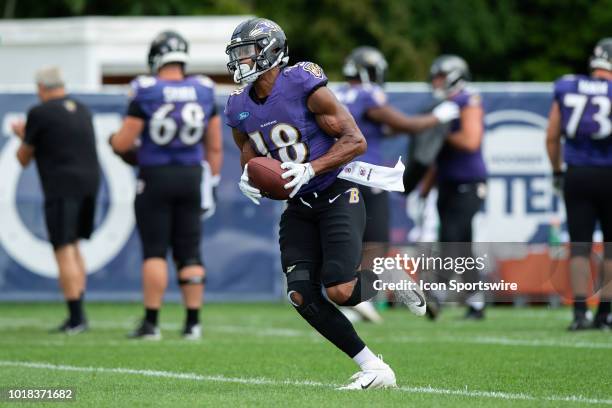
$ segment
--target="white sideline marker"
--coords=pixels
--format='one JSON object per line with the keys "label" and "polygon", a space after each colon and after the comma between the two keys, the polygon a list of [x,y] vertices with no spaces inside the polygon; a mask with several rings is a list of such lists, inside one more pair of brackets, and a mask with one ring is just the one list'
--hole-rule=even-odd
{"label": "white sideline marker", "polygon": [[[63,371],[86,372],[135,375],[151,377],[157,377],[184,380],[217,382],[253,385],[287,385],[335,388],[339,385],[310,381],[285,380],[281,381],[265,378],[252,378],[228,377],[221,375],[203,375],[192,373],[185,373],[166,371],[140,369],[120,368],[91,367],[64,365],[59,365],[41,362],[33,362],[0,360],[0,366],[17,367]],[[491,391],[444,389],[430,387],[410,387],[404,386],[396,389],[401,392],[443,395],[453,395],[477,398],[487,398],[509,400],[576,402],[590,404],[612,405],[612,399],[597,399],[574,395],[566,396],[549,396],[537,397],[533,395]]]}

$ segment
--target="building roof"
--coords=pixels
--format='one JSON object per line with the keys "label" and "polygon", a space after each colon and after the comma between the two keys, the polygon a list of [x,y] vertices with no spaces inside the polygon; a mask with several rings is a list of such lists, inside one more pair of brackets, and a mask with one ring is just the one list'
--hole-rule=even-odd
{"label": "building roof", "polygon": [[225,47],[235,27],[249,16],[190,16],[186,17],[85,17],[46,19],[0,20],[0,75],[0,87],[33,88],[35,71],[43,65],[58,65],[63,70],[67,85],[82,89],[99,89],[105,76],[130,76],[148,72],[146,59],[150,43],[157,33],[170,29],[177,31],[189,41],[191,61],[188,67],[188,71],[217,75],[226,73],[227,57],[225,53]]}

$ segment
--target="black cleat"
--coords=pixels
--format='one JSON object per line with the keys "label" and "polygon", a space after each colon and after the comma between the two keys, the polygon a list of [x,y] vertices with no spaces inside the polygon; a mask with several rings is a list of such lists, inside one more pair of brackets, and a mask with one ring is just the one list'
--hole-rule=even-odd
{"label": "black cleat", "polygon": [[425,292],[426,298],[426,315],[429,320],[434,321],[439,317],[441,310],[441,305],[437,298]]}
{"label": "black cleat", "polygon": [[588,330],[593,328],[593,322],[590,313],[586,314],[575,314],[574,319],[570,325],[567,329],[569,331],[577,331]]}
{"label": "black cleat", "polygon": [[76,335],[88,330],[88,325],[86,320],[82,320],[81,322],[77,323],[71,323],[70,319],[66,319],[60,326],[50,331],[52,333],[61,333],[69,335]]}
{"label": "black cleat", "polygon": [[601,314],[597,313],[595,317],[593,323],[593,327],[594,329],[605,330],[612,330],[612,313],[610,314]]}
{"label": "black cleat", "polygon": [[470,320],[482,320],[485,318],[484,309],[477,309],[471,306],[468,306],[468,308],[464,317],[465,319]]}
{"label": "black cleat", "polygon": [[134,339],[153,340],[161,340],[161,334],[160,329],[156,326],[150,323],[145,320],[143,320],[137,328],[132,332],[128,334],[128,338]]}

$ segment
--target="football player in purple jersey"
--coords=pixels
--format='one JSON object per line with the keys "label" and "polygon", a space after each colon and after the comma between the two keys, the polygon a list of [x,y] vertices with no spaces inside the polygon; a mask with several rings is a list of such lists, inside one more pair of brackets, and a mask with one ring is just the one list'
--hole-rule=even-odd
{"label": "football player in purple jersey", "polygon": [[130,337],[152,339],[162,338],[157,320],[168,278],[166,255],[171,247],[186,311],[186,320],[182,336],[187,339],[198,339],[202,336],[199,315],[203,296],[205,273],[200,254],[201,223],[200,215],[202,171],[201,162],[204,158],[209,162],[214,178],[218,181],[222,158],[221,122],[214,103],[214,83],[206,76],[185,76],[185,66],[188,61],[188,43],[179,33],[165,30],[152,41],[148,58],[151,76],[140,76],[132,82],[132,96],[126,117],[121,128],[110,140],[113,149],[120,154],[130,151],[138,144],[136,153],[139,170],[135,206],[137,225],[143,248],[143,282],[145,317]]}
{"label": "football player in purple jersey", "polygon": [[[321,67],[311,62],[301,62],[288,67],[289,54],[285,34],[277,24],[267,19],[255,18],[241,23],[234,31],[226,50],[230,60],[228,67],[236,82],[245,84],[230,95],[225,112],[227,124],[232,128],[234,139],[242,153],[243,173],[239,187],[248,198],[258,204],[262,193],[249,183],[246,162],[253,156],[269,156],[281,161],[290,196],[280,222],[280,245],[282,266],[287,278],[288,299],[300,315],[317,331],[359,365],[360,370],[344,389],[370,389],[396,386],[394,371],[370,350],[357,334],[349,321],[330,301],[340,305],[353,306],[376,295],[373,282],[379,278],[370,270],[359,270],[365,218],[364,204],[356,184],[337,178],[342,166],[366,152],[366,141],[352,117],[327,87],[327,79]],[[408,290],[401,293],[405,303],[425,305],[423,299]],[[322,295],[323,286],[329,300]]]}
{"label": "football player in purple jersey", "polygon": [[[458,117],[459,111],[458,107],[453,101],[446,101],[435,107],[430,115],[407,116],[389,104],[386,93],[383,88],[388,64],[384,56],[378,49],[368,46],[362,46],[353,50],[346,60],[342,70],[347,82],[334,91],[339,101],[346,105],[366,139],[368,146],[367,152],[356,160],[383,166],[381,144],[384,138],[402,133],[407,134],[415,134],[442,123],[446,123]],[[366,208],[366,224],[363,240],[363,256],[362,265],[367,268],[372,268],[374,259],[386,256],[388,251],[390,220],[389,193],[382,189],[364,186],[359,186],[360,192]],[[353,308],[367,320],[377,322],[383,320],[370,303],[363,302]]]}
{"label": "football player in purple jersey", "polygon": [[[459,117],[451,121],[447,136],[430,174],[426,175],[421,195],[425,196],[433,181],[437,184],[438,192],[437,207],[440,223],[438,240],[442,243],[441,249],[446,257],[471,257],[472,223],[474,217],[482,205],[486,194],[486,183],[487,173],[481,149],[484,132],[484,112],[479,93],[469,86],[470,74],[466,60],[456,55],[441,55],[434,60],[430,68],[430,77],[434,98],[441,100],[454,101],[459,107]],[[465,318],[479,320],[484,318],[485,299],[483,292],[473,292],[466,297],[467,310]],[[440,302],[444,301],[444,293],[438,293],[439,296],[433,296],[429,299],[427,314],[432,320],[437,317]],[[478,270],[474,268],[465,272],[461,277],[464,282],[476,283],[481,278]],[[436,277],[446,282],[450,277],[443,271]]]}
{"label": "football player in purple jersey", "polygon": [[[612,120],[612,38],[605,38],[597,43],[590,59],[590,75],[566,75],[557,80],[554,86],[554,98],[550,112],[547,133],[547,150],[554,174],[555,188],[562,191],[565,203],[568,229],[571,243],[570,256],[570,280],[574,298],[574,318],[568,329],[572,331],[594,328],[605,329],[612,328],[612,317],[610,313],[610,302],[612,298]],[[603,234],[604,248],[603,272],[599,306],[594,321],[587,307],[587,299],[590,295],[590,258],[593,236],[598,221]],[[563,161],[567,167],[564,176],[562,172]],[[566,139],[562,149],[561,137]]]}

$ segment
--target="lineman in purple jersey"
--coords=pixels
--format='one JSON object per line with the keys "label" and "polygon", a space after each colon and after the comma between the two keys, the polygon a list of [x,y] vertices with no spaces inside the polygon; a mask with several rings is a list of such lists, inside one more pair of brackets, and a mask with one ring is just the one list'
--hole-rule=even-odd
{"label": "lineman in purple jersey", "polygon": [[230,59],[228,67],[236,82],[243,82],[244,86],[231,94],[225,111],[227,124],[232,127],[234,139],[240,150],[244,171],[239,185],[242,192],[257,204],[261,191],[249,184],[246,162],[252,157],[269,155],[283,162],[284,178],[290,179],[284,188],[291,189],[291,195],[280,221],[280,245],[282,266],[287,278],[288,299],[302,317],[322,335],[356,362],[361,370],[346,388],[351,389],[368,389],[396,386],[395,376],[391,368],[367,348],[343,314],[322,295],[323,286],[329,299],[339,305],[355,305],[374,296],[373,282],[378,277],[370,270],[358,271],[361,255],[361,239],[365,223],[365,209],[356,185],[336,177],[342,166],[365,152],[366,142],[351,116],[326,86],[327,78],[319,66],[310,62],[302,62],[288,67],[287,40],[281,28],[271,20],[257,18],[244,21],[236,28],[226,49]]}
{"label": "lineman in purple jersey", "polygon": [[[553,102],[549,115],[549,124],[547,132],[547,150],[554,174],[555,188],[563,191],[571,246],[570,259],[570,278],[574,299],[574,318],[568,329],[572,331],[594,328],[604,329],[612,327],[612,317],[610,313],[610,304],[612,297],[612,120],[612,38],[605,38],[598,42],[590,59],[591,76],[577,75],[565,76],[555,81]],[[598,221],[603,234],[604,248],[603,275],[599,305],[594,321],[587,307],[587,298],[591,296],[590,258],[593,232]],[[565,139],[562,160],[561,137]],[[564,176],[562,172],[563,160],[567,166]]]}
{"label": "lineman in purple jersey", "polygon": [[[472,223],[474,217],[482,205],[486,194],[486,183],[487,173],[481,149],[484,134],[483,111],[480,95],[469,86],[470,74],[466,60],[456,55],[441,55],[434,60],[430,68],[430,77],[433,94],[436,99],[453,101],[459,106],[460,112],[459,118],[452,120],[443,146],[436,159],[436,165],[426,177],[420,192],[424,198],[433,184],[437,183],[438,193],[437,206],[440,222],[438,242],[444,243],[440,247],[446,257],[472,257],[471,244],[473,236]],[[465,316],[468,319],[480,320],[484,318],[484,294],[480,292],[469,293],[465,301],[468,307]],[[444,291],[432,295],[428,302],[427,316],[433,320],[437,319],[440,304],[445,300]],[[481,279],[478,270],[472,269],[461,276],[464,282],[475,283]],[[451,278],[446,271],[439,271],[437,278],[445,283]]]}
{"label": "lineman in purple jersey", "polygon": [[145,316],[130,338],[161,339],[158,323],[158,316],[167,282],[167,251],[171,248],[186,309],[186,318],[183,334],[184,339],[200,339],[199,311],[202,303],[205,273],[200,254],[201,222],[200,215],[202,172],[201,161],[205,157],[211,167],[214,183],[218,183],[222,157],[221,122],[214,103],[214,84],[209,78],[200,76],[186,77],[184,72],[188,57],[188,44],[182,36],[171,30],[159,34],[152,42],[148,60],[152,75],[139,77],[132,82],[132,95],[126,118],[121,128],[110,140],[114,151],[121,155],[135,149],[139,171],[135,207],[137,226],[143,249],[143,284]]}
{"label": "lineman in purple jersey", "polygon": [[[402,133],[415,134],[458,117],[459,110],[454,102],[446,101],[436,107],[431,114],[408,117],[390,105],[383,89],[388,64],[382,53],[374,47],[364,46],[354,49],[346,60],[342,71],[348,82],[334,91],[339,101],[346,105],[366,139],[368,146],[367,152],[356,160],[383,166],[381,143],[384,138]],[[359,187],[366,209],[366,224],[363,240],[363,254],[362,265],[367,268],[372,268],[374,259],[387,256],[389,237],[389,192],[380,189],[363,186]],[[370,303],[365,302],[353,308],[367,320],[380,321],[383,320]]]}

